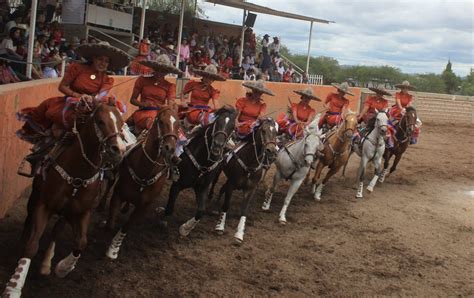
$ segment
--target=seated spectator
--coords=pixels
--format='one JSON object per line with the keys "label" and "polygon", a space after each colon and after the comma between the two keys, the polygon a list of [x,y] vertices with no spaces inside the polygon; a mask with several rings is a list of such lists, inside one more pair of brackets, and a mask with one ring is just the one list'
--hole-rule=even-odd
{"label": "seated spectator", "polygon": [[248,56],[246,56],[243,61],[242,66],[245,71],[248,71],[251,67],[250,61],[250,57]]}
{"label": "seated spectator", "polygon": [[273,36],[273,41],[269,46],[270,55],[271,54],[277,54],[279,53],[281,44],[280,43],[279,38],[275,36],[274,38]]}

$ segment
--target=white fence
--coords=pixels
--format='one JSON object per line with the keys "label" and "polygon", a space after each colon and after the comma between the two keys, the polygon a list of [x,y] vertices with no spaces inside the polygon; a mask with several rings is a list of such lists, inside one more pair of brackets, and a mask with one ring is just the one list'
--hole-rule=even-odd
{"label": "white fence", "polygon": [[309,74],[308,78],[308,82],[309,84],[318,85],[323,85],[323,75]]}

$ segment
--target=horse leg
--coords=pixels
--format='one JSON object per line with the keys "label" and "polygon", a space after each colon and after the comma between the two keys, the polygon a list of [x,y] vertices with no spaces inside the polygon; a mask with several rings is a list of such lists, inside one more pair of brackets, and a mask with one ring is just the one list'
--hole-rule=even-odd
{"label": "horse leg", "polygon": [[277,170],[275,173],[271,187],[269,187],[265,193],[265,199],[263,204],[262,205],[261,209],[265,211],[268,211],[270,208],[271,203],[274,192],[275,192],[279,182],[282,179],[280,171]]}
{"label": "horse leg", "polygon": [[389,162],[392,155],[391,151],[390,149],[386,149],[383,156],[384,161],[383,170],[380,176],[379,181],[381,183],[383,183],[388,173]]}
{"label": "horse leg", "polygon": [[[317,165],[315,173],[312,180],[312,187],[311,191],[314,195],[314,198],[317,199],[316,194],[316,189],[317,183],[320,178],[321,173],[324,167],[323,163],[320,160]],[[318,201],[320,199],[319,197]]]}
{"label": "horse leg", "polygon": [[230,201],[233,191],[233,186],[229,179],[227,180],[225,184],[221,187],[219,195],[219,201],[223,194],[225,194],[225,199],[222,207],[221,208],[220,216],[217,224],[216,225],[215,230],[218,234],[222,235],[224,233],[225,227],[226,217],[226,213],[228,212],[230,205]]}
{"label": "horse leg", "polygon": [[46,252],[40,268],[40,274],[45,275],[50,275],[51,271],[51,262],[54,256],[55,252],[55,247],[58,235],[63,231],[66,223],[66,221],[64,217],[60,217],[57,222],[56,222],[52,232],[51,241]]}
{"label": "horse leg", "polygon": [[401,160],[402,154],[396,154],[395,157],[394,161],[391,168],[390,169],[390,174],[394,172],[395,172],[397,166],[400,160]]}
{"label": "horse leg", "polygon": [[324,187],[330,178],[337,172],[338,168],[336,165],[333,165],[329,170],[326,175],[322,182],[318,185],[314,193],[314,198],[319,201],[321,198],[322,192]]}
{"label": "horse leg", "polygon": [[375,174],[371,181],[367,187],[367,190],[372,193],[377,182],[381,176],[382,169],[380,168],[382,167],[381,162],[381,158],[376,158],[375,160],[374,158]]}
{"label": "horse leg", "polygon": [[363,182],[365,174],[365,170],[368,160],[365,156],[364,152],[361,152],[361,159],[357,177],[358,179],[358,189],[356,194],[356,198],[363,198]]}
{"label": "horse leg", "polygon": [[87,232],[90,221],[92,211],[89,210],[84,213],[72,218],[70,223],[71,223],[73,230],[75,246],[72,252],[58,263],[55,268],[55,272],[58,277],[63,278],[69,274],[73,270],[74,270],[83,250],[84,250],[87,245]]}
{"label": "horse leg", "polygon": [[250,202],[255,194],[256,191],[258,187],[258,183],[257,185],[254,185],[252,190],[244,190],[244,197],[241,204],[241,215],[237,229],[237,231],[234,235],[235,240],[239,243],[239,244],[243,242],[245,227],[246,219]]}
{"label": "horse leg", "polygon": [[118,258],[118,254],[120,250],[123,241],[128,232],[130,227],[138,221],[143,218],[150,205],[153,200],[148,200],[149,203],[136,205],[133,211],[130,215],[127,221],[120,230],[116,233],[109,246],[106,252],[106,255],[109,259],[114,260]]}
{"label": "horse leg", "polygon": [[165,210],[165,216],[169,216],[173,214],[174,210],[174,205],[175,207],[176,200],[179,194],[182,189],[180,185],[176,182],[172,184],[172,185],[169,192],[169,197]]}
{"label": "horse leg", "polygon": [[116,221],[118,215],[120,211],[121,207],[122,200],[121,200],[120,196],[115,193],[113,193],[110,201],[108,218],[106,223],[106,227],[108,231],[112,231],[115,229]]}
{"label": "horse leg", "polygon": [[208,195],[210,187],[210,183],[208,183],[194,189],[198,207],[195,216],[180,226],[179,231],[180,235],[184,237],[188,236],[190,233],[196,226],[199,223],[205,212],[206,200],[206,196]]}
{"label": "horse leg", "polygon": [[279,221],[282,225],[287,223],[286,216],[286,212],[288,207],[291,202],[292,198],[294,195],[298,190],[303,181],[303,178],[296,180],[292,180],[292,182],[290,186],[284,201],[284,204],[281,210],[279,217]]}
{"label": "horse leg", "polygon": [[32,216],[31,227],[31,232],[29,236],[24,250],[23,257],[19,261],[14,273],[11,277],[1,297],[20,297],[22,288],[23,288],[30,266],[31,260],[37,253],[39,246],[39,242],[43,234],[51,215],[50,211],[46,209],[45,204],[40,204],[35,209]]}

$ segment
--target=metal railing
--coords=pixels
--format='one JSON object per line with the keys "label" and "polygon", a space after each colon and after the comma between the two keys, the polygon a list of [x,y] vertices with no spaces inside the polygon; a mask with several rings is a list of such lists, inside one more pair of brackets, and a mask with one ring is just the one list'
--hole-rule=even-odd
{"label": "metal railing", "polygon": [[[131,45],[124,42],[102,31],[97,28],[90,26],[89,27],[89,31],[94,31],[99,33],[114,41],[115,42],[119,43],[119,44],[124,46],[127,50],[125,51],[128,56],[132,58],[134,58],[134,56],[127,53],[128,50],[129,51],[131,48],[134,52],[138,53],[138,50],[131,46]],[[103,39],[99,38],[95,35],[89,34],[87,35],[92,36],[92,37],[101,41],[103,41]]]}

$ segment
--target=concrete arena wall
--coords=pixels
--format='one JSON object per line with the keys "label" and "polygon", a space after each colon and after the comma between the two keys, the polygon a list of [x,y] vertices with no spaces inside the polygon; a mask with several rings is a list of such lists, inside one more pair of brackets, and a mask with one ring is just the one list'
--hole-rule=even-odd
{"label": "concrete arena wall", "polygon": [[[56,90],[61,79],[46,79],[0,86],[0,137],[1,141],[0,152],[0,219],[4,217],[8,209],[14,204],[16,200],[24,195],[32,180],[16,174],[18,166],[23,157],[29,152],[30,145],[16,138],[15,133],[22,125],[15,117],[16,112],[23,108],[37,105],[43,100],[50,97],[62,95]],[[267,112],[274,118],[281,112],[286,110],[289,96],[294,103],[299,97],[291,91],[305,88],[306,85],[285,83],[270,83],[266,85],[277,95],[273,97],[263,96],[268,106]],[[244,96],[247,89],[241,86],[242,81],[217,82],[213,85],[221,91],[221,102],[233,105],[238,97]],[[126,77],[115,77],[116,86],[110,91],[118,98],[128,103],[134,84],[136,78]],[[312,86],[315,94],[322,98],[326,97],[328,93],[335,89],[330,86]],[[350,97],[352,110],[358,109],[361,90],[357,88],[352,88],[356,96]],[[323,107],[321,103],[312,101],[311,105],[319,111]],[[136,109],[128,104],[127,117]]]}

